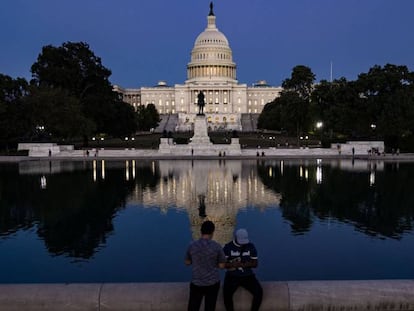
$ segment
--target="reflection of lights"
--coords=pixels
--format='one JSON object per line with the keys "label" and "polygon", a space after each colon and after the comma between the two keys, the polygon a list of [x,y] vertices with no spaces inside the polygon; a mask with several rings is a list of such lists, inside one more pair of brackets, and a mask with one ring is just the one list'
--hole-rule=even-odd
{"label": "reflection of lights", "polygon": [[105,179],[105,160],[102,160],[101,163],[101,173],[102,179]]}
{"label": "reflection of lights", "polygon": [[322,168],[321,166],[317,166],[316,171],[316,180],[317,184],[321,184],[322,182]]}
{"label": "reflection of lights", "polygon": [[303,178],[303,168],[301,165],[299,168],[299,174],[300,178]]}
{"label": "reflection of lights", "polygon": [[309,169],[305,168],[305,174],[304,175],[306,180],[308,180],[308,174],[309,176],[308,170]]}
{"label": "reflection of lights", "polygon": [[152,174],[155,175],[155,163],[156,162],[152,161]]}
{"label": "reflection of lights", "polygon": [[371,171],[370,174],[369,180],[370,184],[370,186],[373,186],[375,183],[375,171]]}
{"label": "reflection of lights", "polygon": [[283,176],[284,166],[284,162],[282,159],[280,162],[280,170],[281,176]]}
{"label": "reflection of lights", "polygon": [[318,166],[322,164],[322,159],[317,159],[317,164]]}
{"label": "reflection of lights", "polygon": [[129,181],[129,161],[125,161],[125,175],[126,181]]}
{"label": "reflection of lights", "polygon": [[272,167],[269,167],[269,174],[268,172],[270,178],[271,177],[273,176],[273,172]]}
{"label": "reflection of lights", "polygon": [[136,161],[134,160],[132,160],[132,178],[135,179],[136,173]]}
{"label": "reflection of lights", "polygon": [[42,189],[46,189],[47,185],[46,177],[43,175],[40,179],[40,188]]}
{"label": "reflection of lights", "polygon": [[93,160],[93,179],[95,183],[97,179],[97,167],[96,160]]}

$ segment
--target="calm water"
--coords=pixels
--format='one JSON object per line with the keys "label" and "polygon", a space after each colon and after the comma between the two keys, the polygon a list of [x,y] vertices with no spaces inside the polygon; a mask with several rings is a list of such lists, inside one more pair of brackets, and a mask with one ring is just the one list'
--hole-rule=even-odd
{"label": "calm water", "polygon": [[329,161],[144,161],[54,162],[30,162],[0,165],[0,283],[25,282],[143,282],[186,281],[190,280],[190,269],[183,264],[183,256],[188,243],[198,236],[199,226],[203,219],[212,219],[217,225],[216,238],[221,244],[231,239],[234,228],[243,227],[248,229],[252,240],[258,248],[260,265],[256,272],[261,280],[355,279],[414,278],[414,163],[401,163]]}

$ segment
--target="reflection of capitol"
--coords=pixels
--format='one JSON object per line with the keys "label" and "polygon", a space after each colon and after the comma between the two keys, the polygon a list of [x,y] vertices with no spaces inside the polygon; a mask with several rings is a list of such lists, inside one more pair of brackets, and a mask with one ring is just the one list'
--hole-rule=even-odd
{"label": "reflection of capitol", "polygon": [[192,228],[193,238],[197,238],[199,234],[199,229],[202,222],[207,219],[212,220],[216,225],[215,239],[221,243],[230,240],[236,223],[236,217],[239,210],[251,206],[262,208],[271,205],[278,205],[280,201],[280,196],[269,190],[264,186],[257,174],[257,166],[255,161],[250,162],[232,161],[162,161],[152,163],[154,173],[157,165],[161,179],[154,190],[140,188],[138,185],[128,201],[142,204],[146,206],[158,207],[165,211],[170,207],[183,208],[188,212]]}
{"label": "reflection of capitol", "polygon": [[[160,161],[142,160],[110,161],[100,160],[70,162],[58,161],[23,162],[19,163],[19,175],[39,175],[40,189],[49,189],[49,184],[54,185],[48,179],[51,175],[82,170],[91,171],[91,179],[96,182],[111,180],[113,176],[110,172],[114,171],[122,174],[124,180],[130,187],[128,202],[146,207],[158,208],[164,213],[170,208],[176,208],[184,210],[188,213],[194,238],[199,237],[199,229],[202,221],[209,219],[217,223],[216,238],[221,244],[230,239],[236,223],[236,218],[239,210],[251,206],[257,208],[280,205],[282,189],[278,186],[274,187],[271,183],[282,179],[286,172],[293,173],[299,180],[319,184],[326,183],[325,174],[326,166],[344,171],[369,173],[368,181],[370,186],[376,185],[376,173],[384,170],[384,161],[368,161],[301,159],[256,161],[222,160],[213,161],[203,160],[194,161],[182,160]],[[398,170],[398,161],[394,168]]]}

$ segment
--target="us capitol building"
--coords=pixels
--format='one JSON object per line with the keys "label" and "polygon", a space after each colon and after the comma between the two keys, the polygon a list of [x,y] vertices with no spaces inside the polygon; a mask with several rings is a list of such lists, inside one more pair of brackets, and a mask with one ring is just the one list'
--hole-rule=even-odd
{"label": "us capitol building", "polygon": [[169,122],[174,131],[187,131],[192,129],[194,119],[198,111],[197,96],[200,91],[204,92],[206,105],[204,109],[210,129],[218,130],[222,129],[247,131],[255,129],[255,121],[265,105],[275,99],[281,91],[282,87],[271,87],[263,80],[250,87],[245,84],[239,84],[237,79],[236,66],[232,56],[232,51],[225,35],[216,27],[216,17],[213,10],[213,6],[211,2],[209,15],[207,17],[207,27],[196,39],[191,54],[191,60],[187,66],[187,79],[184,84],[177,84],[171,87],[164,81],[160,81],[156,87],[125,88],[115,85],[114,90],[120,94],[125,102],[129,103],[136,109],[141,105],[154,104],[164,121],[164,128]]}

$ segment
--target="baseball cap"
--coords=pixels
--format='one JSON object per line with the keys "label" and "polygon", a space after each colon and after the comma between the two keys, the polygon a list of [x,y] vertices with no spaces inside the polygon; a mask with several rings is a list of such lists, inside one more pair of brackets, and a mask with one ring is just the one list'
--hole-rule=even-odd
{"label": "baseball cap", "polygon": [[236,239],[237,243],[242,244],[247,244],[249,243],[248,234],[247,230],[242,228],[243,229],[238,229],[235,234]]}

